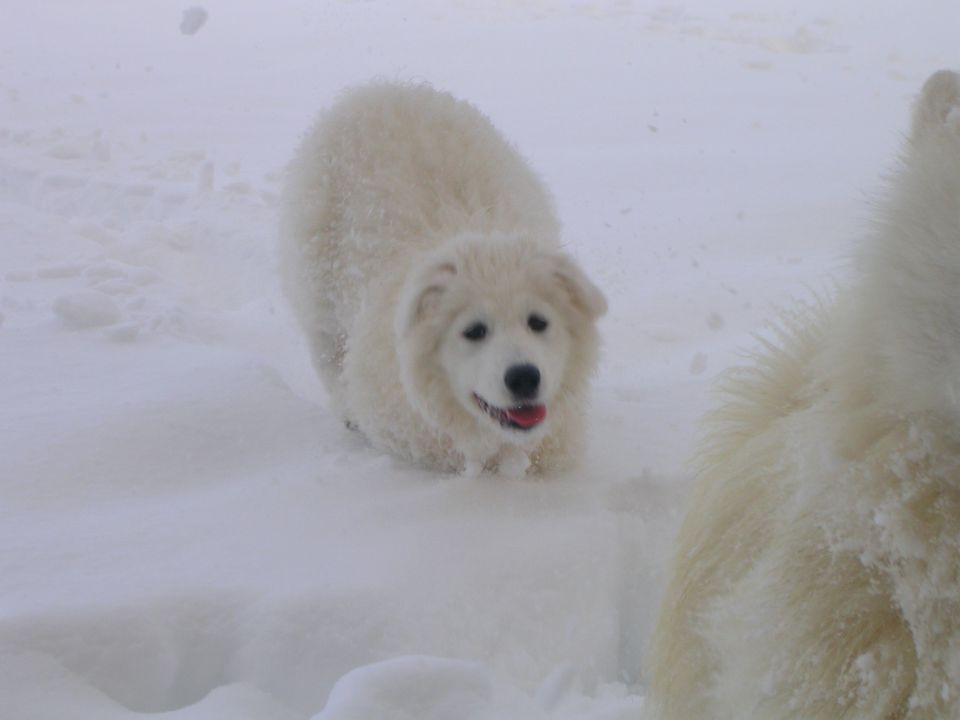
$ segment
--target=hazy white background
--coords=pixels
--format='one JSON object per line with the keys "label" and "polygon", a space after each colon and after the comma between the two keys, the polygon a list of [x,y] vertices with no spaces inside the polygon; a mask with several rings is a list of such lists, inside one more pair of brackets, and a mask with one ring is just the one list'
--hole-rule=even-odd
{"label": "hazy white background", "polygon": [[[643,691],[642,655],[685,489],[698,418],[710,401],[711,379],[738,359],[779,306],[844,279],[844,258],[870,215],[867,197],[899,145],[912,97],[931,70],[959,64],[960,5],[952,0],[616,2],[310,2],[206,1],[207,22],[190,36],[179,29],[186,5],[158,0],[0,0],[0,718],[129,720],[151,712],[177,720],[416,720],[637,717]],[[274,262],[277,192],[297,137],[342,87],[373,77],[429,81],[475,103],[517,144],[555,194],[567,244],[609,295],[604,361],[595,385],[590,454],[577,473],[544,481],[469,480],[425,472],[374,452],[333,418],[278,290]]]}

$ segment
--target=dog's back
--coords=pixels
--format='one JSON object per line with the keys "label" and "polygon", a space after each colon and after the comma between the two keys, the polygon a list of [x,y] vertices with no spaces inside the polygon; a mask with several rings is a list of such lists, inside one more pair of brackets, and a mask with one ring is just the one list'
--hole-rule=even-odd
{"label": "dog's back", "polygon": [[484,115],[472,105],[427,85],[372,83],[346,92],[306,135],[290,167],[284,200],[282,227],[283,267],[286,290],[306,328],[348,333],[367,285],[402,276],[413,256],[459,233],[527,232],[554,241],[559,230],[550,197],[539,179]]}

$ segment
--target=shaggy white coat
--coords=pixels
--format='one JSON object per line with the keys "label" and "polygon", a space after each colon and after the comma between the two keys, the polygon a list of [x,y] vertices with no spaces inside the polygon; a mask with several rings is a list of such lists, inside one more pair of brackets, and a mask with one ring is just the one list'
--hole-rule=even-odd
{"label": "shaggy white coat", "polygon": [[[569,467],[582,446],[588,380],[595,367],[598,344],[595,321],[607,308],[603,295],[559,248],[559,227],[549,194],[524,160],[475,107],[424,85],[376,83],[346,92],[305,137],[291,166],[284,198],[282,268],[285,289],[310,344],[314,364],[343,418],[377,445],[409,460],[444,470],[522,472],[531,464],[537,469]],[[547,422],[528,432],[504,429],[476,406],[474,391],[499,407],[510,403],[502,384],[506,365],[534,361],[542,372],[541,399],[547,406]],[[476,319],[491,327],[490,336],[479,343],[468,343],[461,334]],[[532,312],[550,316],[547,331],[533,335],[526,323]]]}
{"label": "shaggy white coat", "polygon": [[960,77],[943,71],[928,79],[915,110],[912,132],[870,238],[856,259],[857,281],[832,307],[797,312],[752,367],[729,377],[726,402],[711,419],[712,437],[700,459],[702,475],[681,531],[673,573],[656,627],[652,653],[651,716],[659,720],[943,720],[960,718]]}

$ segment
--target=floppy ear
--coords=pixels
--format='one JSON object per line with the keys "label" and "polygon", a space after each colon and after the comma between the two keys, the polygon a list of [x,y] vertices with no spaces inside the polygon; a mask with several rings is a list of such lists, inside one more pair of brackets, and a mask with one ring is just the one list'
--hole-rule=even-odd
{"label": "floppy ear", "polygon": [[589,279],[572,258],[562,253],[556,253],[554,260],[554,266],[553,275],[574,307],[591,319],[595,319],[603,315],[607,310],[607,302],[605,296]]}
{"label": "floppy ear", "polygon": [[436,305],[440,296],[447,290],[451,281],[457,274],[456,264],[449,260],[444,260],[428,266],[412,275],[408,280],[397,309],[396,328],[399,333],[405,333],[428,316]]}
{"label": "floppy ear", "polygon": [[941,70],[931,75],[925,82],[914,108],[911,135],[914,141],[920,141],[938,130],[951,123],[951,118],[960,104],[960,74],[947,70]]}

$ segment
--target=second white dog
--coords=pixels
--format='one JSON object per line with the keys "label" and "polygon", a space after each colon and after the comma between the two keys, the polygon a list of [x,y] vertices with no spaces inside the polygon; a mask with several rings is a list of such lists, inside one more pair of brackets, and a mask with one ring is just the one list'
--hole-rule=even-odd
{"label": "second white dog", "polygon": [[755,367],[741,370],[728,381],[729,398],[712,419],[713,436],[702,457],[703,472],[682,528],[672,577],[655,632],[649,709],[654,720],[946,720],[960,717],[960,75],[942,71],[928,79],[914,114],[913,131],[870,238],[858,255],[856,283],[832,306],[790,318],[779,343],[771,343]]}
{"label": "second white dog", "polygon": [[475,107],[426,86],[381,83],[349,91],[309,132],[292,163],[284,200],[282,271],[286,290],[311,347],[314,364],[344,419],[380,446],[413,461],[446,470],[524,472],[531,464],[538,469],[566,467],[575,459],[582,444],[589,378],[596,364],[598,343],[595,321],[607,309],[604,297],[570,258],[559,250],[559,228],[548,193],[520,156]]}

